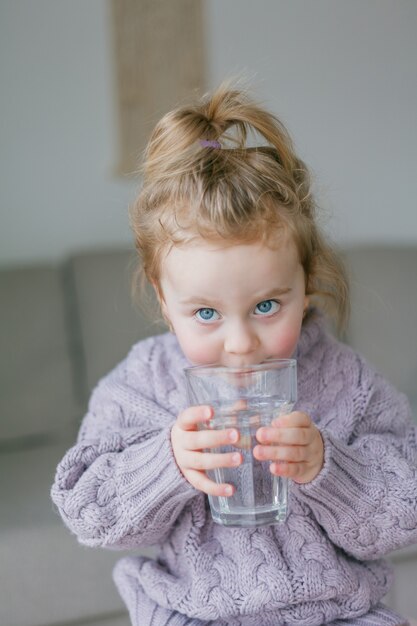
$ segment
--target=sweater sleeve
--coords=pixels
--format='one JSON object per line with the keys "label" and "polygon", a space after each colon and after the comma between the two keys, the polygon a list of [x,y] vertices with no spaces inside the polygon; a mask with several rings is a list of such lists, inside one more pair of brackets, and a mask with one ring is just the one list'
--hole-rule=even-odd
{"label": "sweater sleeve", "polygon": [[[171,426],[177,416],[160,406],[152,396],[149,368],[145,361],[146,354],[140,359],[128,359],[101,381],[93,393],[89,405],[89,410],[82,423],[77,444],[69,450],[58,466],[51,496],[65,523],[82,544],[120,549],[156,544],[166,536],[187,502],[198,493],[184,478],[177,466],[172,452],[170,436]],[[143,349],[145,353],[150,346],[146,343]]]}
{"label": "sweater sleeve", "polygon": [[416,427],[411,418],[408,401],[377,374],[362,371],[362,379],[354,401],[359,410],[355,429],[348,442],[327,431],[322,432],[325,446],[325,462],[322,470],[312,482],[302,485],[294,485],[294,494],[308,505],[316,518],[334,544],[358,559],[377,559],[396,549],[417,542],[417,438]]}

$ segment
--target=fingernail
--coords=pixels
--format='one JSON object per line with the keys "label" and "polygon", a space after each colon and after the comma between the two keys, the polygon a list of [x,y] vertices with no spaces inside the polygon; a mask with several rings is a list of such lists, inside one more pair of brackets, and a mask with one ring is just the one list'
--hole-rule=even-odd
{"label": "fingernail", "polygon": [[235,431],[230,431],[228,435],[230,441],[235,442],[238,440],[238,433]]}
{"label": "fingernail", "polygon": [[232,461],[234,465],[240,464],[241,460],[240,454],[238,453],[232,455]]}
{"label": "fingernail", "polygon": [[204,417],[208,419],[209,418],[211,417],[211,409],[210,407],[206,407],[204,411]]}
{"label": "fingernail", "polygon": [[267,442],[269,437],[269,435],[268,431],[264,430],[261,430],[260,434],[259,432],[260,437],[260,441]]}
{"label": "fingernail", "polygon": [[275,474],[279,474],[279,465],[278,467],[277,463],[271,463],[270,468],[271,473]]}
{"label": "fingernail", "polygon": [[286,470],[286,462],[284,461],[277,461],[273,463],[272,463],[270,468],[272,473],[279,475],[285,474]]}
{"label": "fingernail", "polygon": [[233,488],[230,486],[226,486],[224,489],[224,494],[228,496],[232,495],[233,491]]}

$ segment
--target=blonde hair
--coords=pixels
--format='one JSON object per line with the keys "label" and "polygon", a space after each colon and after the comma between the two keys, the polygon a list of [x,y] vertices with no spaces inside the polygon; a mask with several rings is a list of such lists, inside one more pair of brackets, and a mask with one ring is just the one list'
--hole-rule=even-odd
{"label": "blonde hair", "polygon": [[[332,246],[322,235],[316,221],[316,207],[311,191],[310,175],[303,161],[296,156],[290,136],[281,122],[251,99],[246,92],[224,83],[215,91],[193,104],[182,106],[165,115],[155,127],[144,155],[142,188],[130,211],[131,223],[144,274],[152,284],[158,286],[163,256],[171,246],[185,243],[198,236],[208,239],[250,243],[261,239],[267,243],[280,229],[288,232],[296,245],[306,281],[306,291],[312,303],[326,310],[334,317],[339,329],[343,329],[348,317],[349,305],[349,291],[347,277],[341,260]],[[252,136],[260,145],[248,146],[248,138]]]}

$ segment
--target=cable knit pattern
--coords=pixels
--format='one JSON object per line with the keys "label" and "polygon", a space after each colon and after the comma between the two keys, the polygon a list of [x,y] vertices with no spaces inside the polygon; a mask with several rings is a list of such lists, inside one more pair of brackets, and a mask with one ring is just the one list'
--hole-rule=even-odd
{"label": "cable knit pattern", "polygon": [[360,356],[325,333],[322,317],[314,311],[305,322],[295,356],[298,360],[299,399],[296,408],[309,413],[324,436],[325,458],[324,468],[311,483],[291,486],[289,515],[285,523],[257,528],[226,528],[212,522],[206,497],[188,484],[177,467],[170,443],[170,429],[180,410],[186,406],[183,368],[188,364],[172,334],[166,334],[139,342],[115,369],[99,382],[93,394],[77,440],[59,465],[51,495],[65,523],[84,545],[118,548],[136,548],[157,543],[161,549],[157,560],[137,555],[121,559],[113,572],[116,584],[129,609],[133,626],[294,626],[346,626],[400,626],[405,620],[379,602],[391,585],[391,569],[381,558],[392,550],[417,541],[417,503],[416,434],[407,400],[370,368]]}

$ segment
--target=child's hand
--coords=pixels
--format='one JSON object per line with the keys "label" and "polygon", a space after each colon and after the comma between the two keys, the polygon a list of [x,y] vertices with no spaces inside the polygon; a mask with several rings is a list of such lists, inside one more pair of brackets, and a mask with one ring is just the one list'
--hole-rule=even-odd
{"label": "child's hand", "polygon": [[207,449],[236,444],[239,438],[238,429],[232,428],[221,430],[197,430],[197,424],[207,422],[213,415],[213,408],[202,405],[189,407],[179,415],[171,430],[171,441],[176,462],[187,481],[197,489],[209,495],[220,496],[231,496],[234,492],[234,486],[225,483],[217,484],[208,478],[204,471],[224,467],[237,467],[242,461],[242,456],[239,452],[223,453],[203,452]]}
{"label": "child's hand", "polygon": [[324,460],[324,445],[320,432],[307,414],[300,412],[294,412],[274,419],[271,426],[259,428],[256,434],[257,440],[262,444],[254,447],[254,456],[259,460],[272,460],[270,471],[276,475],[291,478],[298,483],[306,483],[312,481],[321,470]]}

